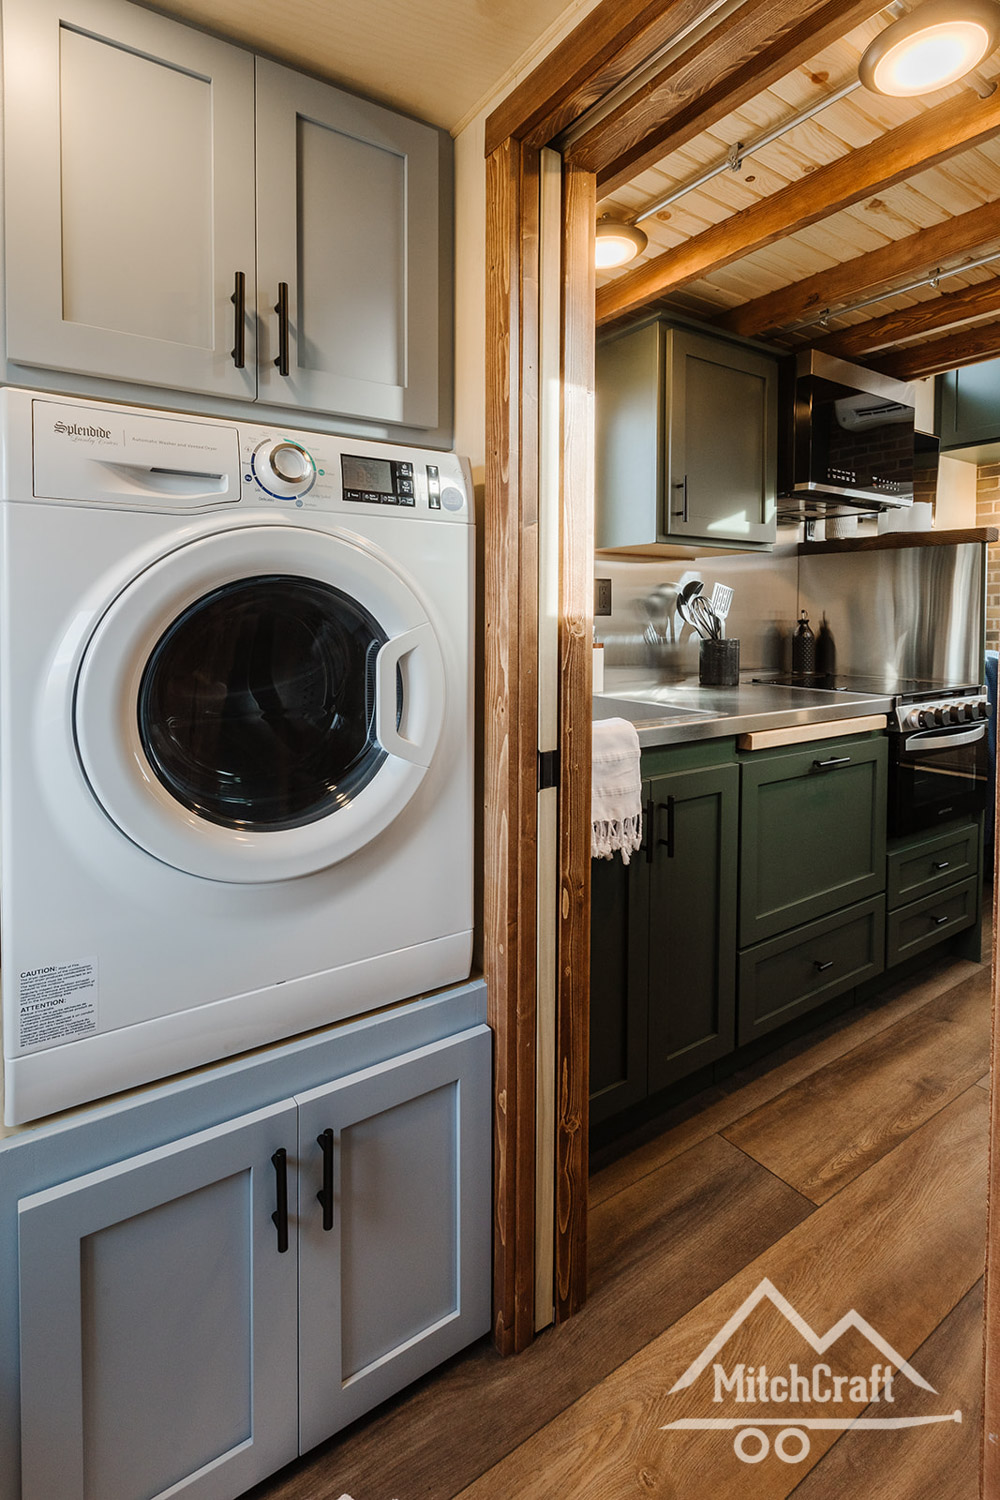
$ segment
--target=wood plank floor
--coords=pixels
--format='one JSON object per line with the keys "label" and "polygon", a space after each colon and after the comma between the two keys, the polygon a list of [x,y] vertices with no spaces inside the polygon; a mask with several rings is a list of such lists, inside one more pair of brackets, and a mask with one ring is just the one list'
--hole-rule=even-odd
{"label": "wood plank floor", "polygon": [[[256,1500],[477,1500],[716,1500],[716,1496],[808,1500],[973,1500],[977,1498],[988,1092],[989,979],[987,966],[938,958],[908,981],[673,1112],[656,1132],[647,1129],[627,1154],[601,1164],[592,1179],[590,1299],[580,1316],[540,1336],[525,1356],[501,1361],[484,1341],[249,1494]],[[669,1389],[765,1276],[820,1333],[854,1307],[935,1390],[925,1391],[901,1375],[907,1416],[962,1411],[962,1421],[887,1431],[815,1432],[802,1462],[740,1463],[727,1433],[661,1430],[666,1422],[705,1414],[705,1376],[679,1395]],[[785,1318],[765,1299],[726,1344],[726,1362],[785,1369],[793,1359],[806,1369],[816,1360]],[[872,1347],[853,1329],[823,1356],[834,1374],[871,1368]],[[857,1401],[851,1412],[878,1416],[887,1406]]]}

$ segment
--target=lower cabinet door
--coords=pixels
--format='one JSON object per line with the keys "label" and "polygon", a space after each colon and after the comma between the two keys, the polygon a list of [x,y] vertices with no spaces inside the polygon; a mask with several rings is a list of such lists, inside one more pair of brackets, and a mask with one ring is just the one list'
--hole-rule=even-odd
{"label": "lower cabinet door", "polygon": [[299,1096],[300,1444],[304,1452],[484,1333],[490,1325],[491,1150],[491,1038],[487,1027],[478,1027]]}
{"label": "lower cabinet door", "polygon": [[287,1170],[294,1204],[295,1106],[288,1100],[22,1199],[19,1205],[22,1500],[146,1500],[184,1495],[192,1500],[232,1500],[296,1454],[296,1225],[289,1213],[285,1251],[279,1187]]}
{"label": "lower cabinet door", "polygon": [[[595,1127],[645,1098],[647,1091],[647,966],[649,935],[649,870],[645,845],[625,866],[620,856],[591,860],[590,1067],[590,1126]],[[643,784],[643,804],[647,802],[649,782]]]}
{"label": "lower cabinet door", "polygon": [[735,764],[654,777],[649,782],[652,823],[645,836],[652,840],[649,903],[648,993],[649,1089],[651,1093],[732,1052],[735,1042],[737,869],[739,771]]}

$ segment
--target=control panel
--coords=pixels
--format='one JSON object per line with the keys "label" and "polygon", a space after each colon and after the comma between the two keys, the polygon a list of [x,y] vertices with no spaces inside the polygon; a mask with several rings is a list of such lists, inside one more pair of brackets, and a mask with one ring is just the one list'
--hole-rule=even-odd
{"label": "control panel", "polygon": [[323,434],[292,433],[243,427],[239,430],[244,502],[261,501],[283,507],[360,512],[376,507],[424,518],[471,520],[467,472],[458,456]]}
{"label": "control panel", "polygon": [[911,705],[903,705],[897,711],[900,730],[923,730],[936,729],[983,721],[989,717],[990,709],[988,699],[983,693],[949,699],[926,701]]}

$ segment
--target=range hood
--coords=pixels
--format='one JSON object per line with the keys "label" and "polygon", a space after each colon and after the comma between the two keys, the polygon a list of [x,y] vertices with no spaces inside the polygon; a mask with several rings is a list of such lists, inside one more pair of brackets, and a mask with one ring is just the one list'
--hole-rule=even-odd
{"label": "range hood", "polygon": [[877,513],[912,506],[916,439],[914,429],[915,387],[815,350],[801,351],[793,369],[787,372],[783,381],[777,518],[788,521]]}

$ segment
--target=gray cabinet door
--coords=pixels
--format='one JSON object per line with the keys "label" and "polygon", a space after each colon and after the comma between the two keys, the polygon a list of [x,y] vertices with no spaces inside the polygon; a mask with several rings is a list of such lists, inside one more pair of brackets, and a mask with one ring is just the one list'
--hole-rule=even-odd
{"label": "gray cabinet door", "polygon": [[[4,0],[5,215],[7,358],[18,363],[226,396],[252,397],[257,389],[252,318],[255,302],[253,57],[245,52],[122,0]],[[246,276],[245,367],[234,362],[236,273]]]}
{"label": "gray cabinet door", "polygon": [[751,543],[773,543],[776,533],[777,379],[773,358],[720,340],[673,328],[667,335],[666,412],[668,454],[664,490],[663,532],[671,536]]}
{"label": "gray cabinet door", "polygon": [[[262,401],[426,428],[435,427],[438,416],[438,135],[433,129],[270,62],[257,59],[257,180],[259,320],[261,347],[259,396]],[[282,285],[287,289],[287,375],[274,362],[281,357],[278,307]]]}
{"label": "gray cabinet door", "polygon": [[[491,1039],[486,1026],[457,1035],[299,1096],[300,1366],[300,1444],[304,1452],[484,1333],[490,1327],[490,1245],[491,1199],[490,1117]],[[324,1151],[328,1165],[324,1192]]]}
{"label": "gray cabinet door", "polygon": [[278,1253],[275,1223],[277,1178],[271,1155],[283,1148],[294,1171],[295,1107],[288,1100],[20,1200],[19,1226],[22,1399],[22,1500],[142,1500],[181,1495],[196,1500],[231,1500],[296,1454],[296,1235],[293,1215],[288,1253]]}

